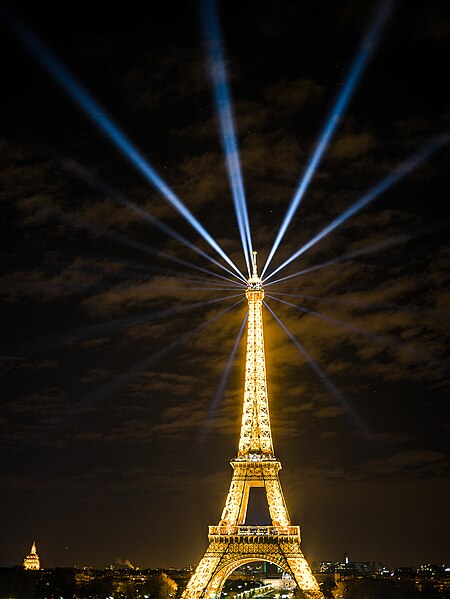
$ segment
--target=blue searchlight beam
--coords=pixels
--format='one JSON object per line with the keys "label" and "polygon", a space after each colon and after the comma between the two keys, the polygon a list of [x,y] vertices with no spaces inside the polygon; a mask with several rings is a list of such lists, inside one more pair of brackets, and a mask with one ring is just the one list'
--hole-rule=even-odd
{"label": "blue searchlight beam", "polygon": [[265,279],[266,281],[289,264],[338,227],[373,201],[380,195],[413,171],[435,153],[450,142],[450,132],[445,132],[434,137],[414,154],[401,164],[389,175],[373,187],[364,195],[303,246],[289,258],[268,275]]}
{"label": "blue searchlight beam", "polygon": [[249,275],[251,274],[251,267],[252,245],[246,200],[242,175],[231,96],[226,69],[223,44],[216,4],[214,0],[202,0],[201,7],[203,33],[207,54],[207,62],[216,108],[221,137],[221,142],[224,155],[227,173],[232,192],[233,200],[242,244]]}
{"label": "blue searchlight beam", "polygon": [[245,277],[234,263],[185,205],[172,190],[124,133],[94,98],[60,62],[46,46],[23,24],[17,18],[9,17],[20,39],[52,76],[58,84],[108,138],[112,141],[122,154],[162,195],[186,220],[203,238],[239,275],[246,282]]}
{"label": "blue searchlight beam", "polygon": [[145,252],[149,254],[187,267],[202,273],[221,279],[239,286],[239,283],[231,279],[211,270],[197,265],[191,262],[159,250],[115,232],[102,227],[98,227],[81,219],[65,213],[62,210],[52,209],[51,215],[61,221],[79,228],[95,232],[98,235],[106,237],[126,246]]}
{"label": "blue searchlight beam", "polygon": [[211,262],[237,279],[242,285],[242,278],[192,243],[182,235],[156,217],[151,214],[148,210],[143,208],[101,179],[82,165],[71,159],[59,160],[59,162],[64,169],[80,178],[92,187],[107,195],[113,200],[129,209],[149,223],[170,237],[180,242],[193,251]]}
{"label": "blue searchlight beam", "polygon": [[243,335],[248,316],[248,310],[245,315],[229,356],[226,365],[216,389],[214,396],[209,408],[207,417],[199,440],[204,441],[215,415],[218,405],[223,397],[230,374],[241,339]]}
{"label": "blue searchlight beam", "polygon": [[332,137],[341,120],[358,82],[369,60],[373,54],[384,25],[390,14],[393,4],[392,0],[385,0],[379,7],[370,27],[365,36],[355,60],[351,67],[344,85],[336,99],[329,114],[315,147],[283,220],[260,277],[264,275],[275,253],[278,248],[291,221],[327,148]]}

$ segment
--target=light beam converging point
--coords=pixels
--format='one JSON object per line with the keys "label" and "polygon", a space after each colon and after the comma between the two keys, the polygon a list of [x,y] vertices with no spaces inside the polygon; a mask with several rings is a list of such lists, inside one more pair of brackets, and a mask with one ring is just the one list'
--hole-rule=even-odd
{"label": "light beam converging point", "polygon": [[248,310],[244,317],[243,321],[239,330],[226,364],[218,384],[212,401],[209,409],[199,441],[203,442],[207,435],[208,430],[216,412],[218,406],[223,396],[235,358],[238,349],[243,335],[248,316]]}
{"label": "light beam converging point", "polygon": [[242,278],[209,255],[176,231],[171,227],[152,215],[148,210],[143,208],[131,200],[83,166],[72,160],[67,159],[58,161],[64,169],[80,178],[92,187],[98,190],[106,195],[114,201],[124,206],[142,218],[147,222],[173,239],[179,242],[225,271],[234,277],[242,283]]}
{"label": "light beam converging point", "polygon": [[95,99],[41,41],[21,22],[10,14],[8,17],[18,36],[39,62],[52,76],[57,83],[82,110],[105,136],[114,144],[121,153],[143,176],[152,186],[156,188],[170,205],[175,209],[228,264],[239,276],[246,283],[245,277],[231,259],[224,251],[162,178],[155,169]]}
{"label": "light beam converging point", "polygon": [[393,0],[384,0],[378,7],[376,14],[364,38],[360,48],[347,76],[346,80],[329,113],[324,126],[320,133],[318,140],[306,166],[305,170],[288,208],[261,274],[262,279],[287,230],[300,203],[303,198],[336,129],[340,122],[364,70],[373,54],[385,24],[392,10]]}
{"label": "light beam converging point", "polygon": [[278,272],[283,269],[288,265],[330,233],[341,225],[376,199],[395,184],[418,168],[422,163],[450,142],[450,133],[446,132],[436,136],[423,146],[415,153],[397,167],[394,171],[373,187],[365,194],[329,224],[267,276],[264,281],[265,283]]}
{"label": "light beam converging point", "polygon": [[249,275],[251,275],[251,267],[252,245],[246,198],[244,188],[232,102],[228,81],[221,30],[215,0],[202,0],[201,9],[203,32],[207,54],[207,63],[216,109],[227,173],[232,193],[239,231]]}
{"label": "light beam converging point", "polygon": [[264,300],[265,305],[278,324],[289,338],[299,352],[308,363],[324,386],[344,410],[359,430],[363,433],[365,437],[369,437],[369,431],[367,427],[360,417],[358,416],[349,403],[342,395],[325,373],[313,359],[303,346]]}

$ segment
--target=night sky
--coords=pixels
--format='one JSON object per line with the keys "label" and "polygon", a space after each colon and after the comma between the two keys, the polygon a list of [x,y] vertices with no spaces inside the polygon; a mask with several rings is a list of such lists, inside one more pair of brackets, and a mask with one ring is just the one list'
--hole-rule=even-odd
{"label": "night sky", "polygon": [[[232,474],[229,461],[237,452],[244,375],[245,335],[241,342],[222,399],[212,401],[245,314],[245,301],[220,316],[238,297],[189,308],[193,304],[240,294],[226,281],[163,258],[158,251],[229,276],[204,258],[158,230],[116,198],[121,194],[186,237],[200,249],[222,260],[101,133],[19,40],[16,17],[26,24],[89,90],[243,272],[245,265],[222,153],[196,2],[168,2],[144,4],[62,3],[15,3],[14,13],[2,13],[2,108],[0,119],[0,186],[2,217],[1,340],[1,565],[19,564],[35,539],[43,565],[106,565],[125,558],[142,567],[184,566],[198,561],[207,545],[207,526],[218,522]],[[449,303],[449,148],[448,144],[283,270],[281,277],[374,245],[379,248],[271,286],[277,297],[303,308],[304,312],[269,298],[268,303],[339,390],[341,401],[334,397],[266,310],[265,327],[269,392],[275,452],[283,465],[281,480],[293,523],[302,526],[303,549],[309,561],[338,560],[346,550],[354,561],[381,561],[390,566],[450,562],[449,487]],[[254,247],[263,265],[332,104],[343,83],[377,5],[372,0],[235,1],[219,5]],[[449,127],[450,10],[445,0],[397,2],[338,128],[269,268],[281,263],[422,146]],[[189,337],[191,331],[216,315],[215,319]]]}

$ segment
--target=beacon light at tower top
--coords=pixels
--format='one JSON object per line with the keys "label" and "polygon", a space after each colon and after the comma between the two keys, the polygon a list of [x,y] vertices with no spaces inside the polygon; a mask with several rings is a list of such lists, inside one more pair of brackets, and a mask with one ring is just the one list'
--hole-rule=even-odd
{"label": "beacon light at tower top", "polygon": [[[248,292],[259,291],[257,299],[262,300],[264,298],[264,294],[263,283],[257,272],[257,252],[253,250],[252,263],[252,276],[248,279],[247,284],[247,293],[246,291],[247,299],[251,300]],[[254,295],[253,293],[250,295]]]}

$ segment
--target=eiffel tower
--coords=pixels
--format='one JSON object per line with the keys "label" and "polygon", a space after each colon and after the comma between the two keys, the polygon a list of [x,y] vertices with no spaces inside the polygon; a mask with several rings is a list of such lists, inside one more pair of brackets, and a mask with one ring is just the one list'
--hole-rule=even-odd
{"label": "eiffel tower", "polygon": [[[232,571],[245,564],[255,561],[267,561],[275,564],[291,575],[306,599],[324,599],[319,586],[302,552],[300,544],[300,527],[291,525],[278,474],[281,464],[274,456],[269,413],[265,363],[262,306],[264,295],[263,284],[257,273],[256,252],[253,252],[253,274],[248,280],[246,292],[248,303],[247,345],[244,401],[238,455],[231,463],[234,472],[229,491],[219,524],[215,526],[209,526],[209,545],[182,595],[182,599],[213,599],[219,597],[223,584]],[[265,488],[272,526],[245,526],[249,495],[251,487],[261,487]]]}

